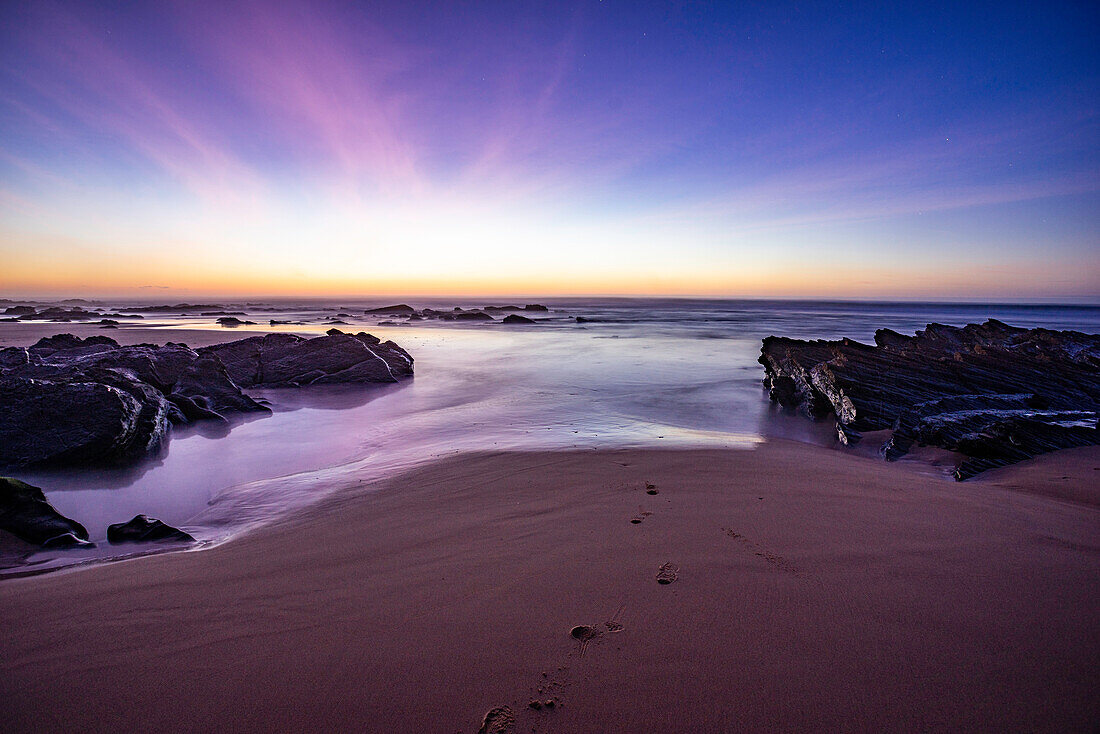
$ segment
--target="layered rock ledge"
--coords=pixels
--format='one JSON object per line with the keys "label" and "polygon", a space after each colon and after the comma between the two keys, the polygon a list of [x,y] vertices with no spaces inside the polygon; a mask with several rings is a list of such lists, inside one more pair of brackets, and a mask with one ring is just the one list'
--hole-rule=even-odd
{"label": "layered rock ledge", "polygon": [[888,461],[904,456],[914,443],[957,451],[968,458],[955,469],[955,478],[961,481],[988,469],[1017,462],[1055,449],[1100,444],[1100,336],[1068,331],[1017,328],[992,320],[959,328],[932,323],[912,337],[887,329],[878,330],[872,346],[847,339],[807,341],[773,336],[764,339],[759,361],[765,368],[764,383],[772,400],[788,409],[814,419],[836,418],[839,440],[846,444],[858,443],[864,432],[888,429],[893,432],[880,451]]}
{"label": "layered rock ledge", "polygon": [[9,468],[125,464],[155,452],[164,442],[171,427],[201,421],[224,421],[236,414],[271,412],[241,390],[250,387],[290,387],[343,383],[393,383],[412,374],[413,358],[397,345],[366,334],[333,333],[311,339],[289,334],[270,334],[194,350],[182,344],[121,346],[109,337],[97,336],[83,339],[67,334],[44,338],[32,346],[0,349],[0,466]]}

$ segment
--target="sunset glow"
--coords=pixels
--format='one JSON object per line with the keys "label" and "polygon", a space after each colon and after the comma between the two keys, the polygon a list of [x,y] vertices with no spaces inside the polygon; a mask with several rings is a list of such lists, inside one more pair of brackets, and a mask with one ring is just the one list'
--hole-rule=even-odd
{"label": "sunset glow", "polygon": [[[1087,299],[1100,295],[1097,234],[1100,216],[1095,15],[1086,9],[913,12],[865,10],[827,19],[795,7],[731,11],[649,7],[609,2],[547,7],[500,3],[495,12],[407,3],[389,5],[169,3],[152,8],[45,2],[6,6],[1,12],[0,187],[0,289],[7,295],[653,294],[800,297]],[[1056,52],[1037,39],[1061,36]]]}

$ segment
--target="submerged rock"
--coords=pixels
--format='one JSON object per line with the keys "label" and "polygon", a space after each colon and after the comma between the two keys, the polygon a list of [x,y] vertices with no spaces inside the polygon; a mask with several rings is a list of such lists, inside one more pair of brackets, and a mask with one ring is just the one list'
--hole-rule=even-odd
{"label": "submerged rock", "polygon": [[881,451],[889,461],[902,457],[913,443],[949,448],[970,457],[954,473],[960,481],[987,469],[1012,463],[1055,449],[1100,443],[1100,335],[1012,327],[995,320],[959,328],[932,323],[912,338],[887,329],[876,332],[874,346],[845,339],[834,341],[804,341],[772,336],[764,340],[760,361],[765,367],[764,383],[773,401],[813,419],[834,416],[842,443],[856,443],[866,431],[890,429],[894,432]]}
{"label": "submerged rock", "polygon": [[107,531],[107,538],[110,543],[141,542],[194,542],[194,538],[189,534],[159,520],[151,518],[143,514],[139,514],[128,522],[109,525]]}
{"label": "submerged rock", "polygon": [[0,477],[0,528],[29,543],[49,547],[64,547],[87,546],[88,531],[79,523],[60,514],[50,505],[41,489],[11,477]]}

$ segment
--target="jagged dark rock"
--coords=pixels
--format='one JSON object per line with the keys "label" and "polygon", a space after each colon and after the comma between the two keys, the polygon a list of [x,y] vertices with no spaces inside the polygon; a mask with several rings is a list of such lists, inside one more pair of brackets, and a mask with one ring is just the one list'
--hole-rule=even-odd
{"label": "jagged dark rock", "polygon": [[254,325],[255,322],[247,320],[242,320],[232,316],[220,317],[216,321],[219,325],[227,327],[235,327],[243,325]]}
{"label": "jagged dark rock", "polygon": [[478,311],[464,311],[453,315],[453,320],[472,321],[487,321],[496,320],[489,314]]}
{"label": "jagged dark rock", "polygon": [[230,377],[225,367],[217,357],[204,353],[191,362],[179,375],[168,396],[169,400],[177,406],[188,420],[216,419],[224,421],[226,415],[235,413],[264,412],[270,411],[242,392],[240,388]]}
{"label": "jagged dark rock", "polygon": [[392,383],[412,374],[412,357],[392,341],[382,342],[376,337],[362,332],[356,334],[334,333],[310,339],[293,334],[275,333],[203,348],[199,352],[216,355],[225,365],[233,382],[243,387],[277,387],[348,383]]}
{"label": "jagged dark rock", "polygon": [[537,323],[535,320],[515,314],[506,315],[501,323],[508,324],[533,324]]}
{"label": "jagged dark rock", "polygon": [[772,400],[789,409],[815,419],[835,416],[841,442],[859,442],[863,432],[892,428],[893,434],[881,451],[889,461],[904,455],[913,443],[938,446],[960,452],[969,458],[955,470],[960,481],[987,469],[1008,464],[1056,449],[1100,443],[1100,335],[1012,327],[995,320],[959,328],[934,323],[911,337],[886,329],[877,332],[872,346],[845,339],[834,341],[804,341],[772,336],[764,340],[760,362],[765,366],[765,384]]}
{"label": "jagged dark rock", "polygon": [[41,489],[16,479],[7,477],[0,477],[0,530],[4,530],[29,543],[49,547],[68,547],[89,545],[87,531],[81,524],[58,513],[47,500]]}
{"label": "jagged dark rock", "polygon": [[172,425],[211,420],[222,422],[236,414],[271,411],[244,393],[241,388],[343,383],[391,383],[412,374],[412,358],[396,344],[362,333],[355,335],[338,333],[312,339],[289,334],[271,334],[195,350],[180,344],[122,346],[106,335],[83,338],[64,333],[42,339],[30,347],[0,348],[0,466],[17,467],[125,464],[156,452],[166,440]]}
{"label": "jagged dark rock", "polygon": [[168,406],[163,397],[158,399],[139,389],[127,390],[116,385],[93,381],[55,381],[0,375],[0,465],[15,467],[123,462],[156,451],[169,430]]}
{"label": "jagged dark rock", "polygon": [[130,542],[194,542],[194,538],[189,534],[159,520],[151,518],[143,514],[139,514],[128,522],[109,525],[107,531],[108,542],[115,544]]}
{"label": "jagged dark rock", "polygon": [[[42,339],[32,347],[0,349],[0,466],[76,465],[102,463],[124,463],[156,451],[166,438],[171,424],[215,416],[207,410],[185,410],[191,403],[171,397],[177,384],[187,398],[190,374],[200,355],[178,344],[121,346],[109,337],[100,336],[83,339],[64,334]],[[222,410],[268,410],[250,400],[224,376],[221,382],[211,378],[205,392],[195,389]]]}

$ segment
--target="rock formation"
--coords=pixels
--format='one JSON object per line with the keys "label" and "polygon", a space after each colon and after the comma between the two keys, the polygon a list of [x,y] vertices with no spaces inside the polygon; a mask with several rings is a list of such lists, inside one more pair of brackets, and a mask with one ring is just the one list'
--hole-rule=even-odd
{"label": "rock formation", "polygon": [[517,314],[510,314],[505,316],[502,323],[507,324],[533,324],[538,323],[534,320]]}
{"label": "rock formation", "polygon": [[69,307],[49,306],[40,311],[31,306],[18,306],[5,309],[5,315],[16,315],[18,320],[44,320],[60,322],[98,320],[106,318],[115,319],[142,319],[141,315],[101,312],[97,309],[87,310],[81,307]]}
{"label": "rock formation", "polygon": [[142,514],[136,516],[128,522],[109,525],[107,531],[108,541],[113,544],[132,542],[194,542],[194,538],[189,534],[158,520]]}
{"label": "rock formation", "polygon": [[399,314],[415,314],[417,310],[406,304],[398,304],[364,310],[364,314],[384,314],[388,315]]}
{"label": "rock formation", "polygon": [[126,308],[122,310],[137,313],[141,312],[152,313],[184,313],[207,312],[221,310],[225,310],[225,307],[217,304],[195,304],[182,303],[173,305],[163,305],[141,306]]}
{"label": "rock formation", "polygon": [[850,444],[859,441],[863,432],[892,428],[893,434],[881,451],[889,461],[903,456],[913,443],[938,446],[960,452],[969,458],[956,469],[955,476],[961,481],[987,469],[1012,463],[1055,449],[1100,443],[1100,335],[1012,327],[995,320],[959,328],[934,323],[911,337],[886,329],[876,332],[874,346],[849,340],[807,341],[771,336],[764,340],[760,361],[766,369],[764,382],[773,401],[813,419],[835,416],[840,441]]}
{"label": "rock formation", "polygon": [[3,312],[4,315],[11,316],[21,316],[32,315],[36,313],[35,307],[24,305],[14,306],[6,308]]}
{"label": "rock formation", "polygon": [[17,347],[0,349],[0,466],[17,467],[105,464],[124,464],[158,451],[172,426],[199,421],[225,421],[234,414],[270,411],[247,395],[240,388],[342,383],[391,383],[412,374],[412,358],[397,345],[362,333],[329,335],[310,339],[288,334],[271,334],[194,350],[180,344],[122,346],[106,336],[80,338],[66,334],[45,338],[28,348]]}
{"label": "rock formation", "polygon": [[[528,304],[523,306],[513,305],[490,305],[482,308],[465,309],[461,307],[455,307],[449,311],[430,308],[425,308],[419,311],[406,304],[397,304],[391,306],[369,309],[364,312],[369,315],[390,315],[407,317],[411,322],[429,319],[445,321],[493,321],[497,320],[491,315],[512,312],[549,312],[549,307],[539,304]],[[508,323],[521,323],[514,320]]]}
{"label": "rock formation", "polygon": [[275,333],[202,348],[199,352],[219,357],[234,382],[242,387],[279,387],[345,383],[376,383],[395,382],[412,374],[412,357],[392,341],[382,342],[376,337],[363,333],[352,335],[331,328],[326,336],[309,339],[293,334]]}
{"label": "rock formation", "polygon": [[58,513],[47,501],[41,489],[12,478],[0,477],[0,528],[31,544],[49,547],[87,546],[88,533],[82,525]]}
{"label": "rock formation", "polygon": [[550,311],[547,306],[539,304],[528,304],[522,307],[515,305],[508,305],[498,306],[494,305],[482,307],[482,310],[488,312],[526,311],[543,312]]}

